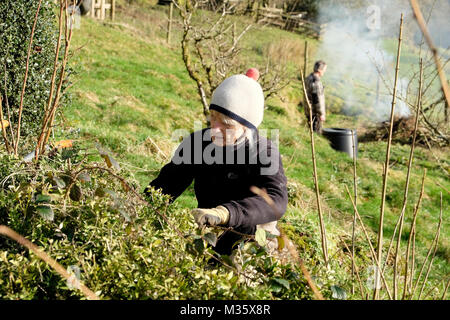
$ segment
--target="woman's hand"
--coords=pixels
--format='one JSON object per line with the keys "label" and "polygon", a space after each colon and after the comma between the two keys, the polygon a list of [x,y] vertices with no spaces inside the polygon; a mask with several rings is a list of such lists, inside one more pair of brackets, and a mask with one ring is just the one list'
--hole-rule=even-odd
{"label": "woman's hand", "polygon": [[228,223],[229,217],[229,213],[228,209],[223,206],[217,206],[219,207],[208,209],[204,209],[200,208],[194,209],[190,212],[194,215],[195,220],[199,226],[199,227],[220,225]]}

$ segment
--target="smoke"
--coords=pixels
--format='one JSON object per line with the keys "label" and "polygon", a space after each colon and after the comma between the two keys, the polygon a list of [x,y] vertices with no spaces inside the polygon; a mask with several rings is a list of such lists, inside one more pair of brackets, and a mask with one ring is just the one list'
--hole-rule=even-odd
{"label": "smoke", "polygon": [[[421,34],[414,20],[413,13],[407,0],[384,1],[375,0],[371,1],[350,2],[346,1],[322,1],[319,10],[319,22],[327,24],[318,49],[315,56],[316,60],[323,60],[327,62],[328,68],[323,80],[326,87],[327,101],[334,102],[343,113],[355,115],[363,115],[375,121],[383,121],[388,119],[390,115],[395,70],[397,43],[401,13],[404,17],[403,37],[405,44],[413,46],[421,40]],[[397,86],[397,96],[395,112],[398,116],[408,116],[412,113],[406,103],[410,70],[401,70],[410,68],[410,65],[401,65],[400,76]],[[427,11],[423,10],[425,17],[430,12],[434,13],[429,21],[434,21],[433,25],[442,20],[445,27],[441,27],[442,32],[435,34],[441,45],[446,42],[450,43],[450,38],[448,30],[448,17],[440,15],[443,1],[447,4],[446,9],[450,8],[448,0],[435,0],[426,6]]]}

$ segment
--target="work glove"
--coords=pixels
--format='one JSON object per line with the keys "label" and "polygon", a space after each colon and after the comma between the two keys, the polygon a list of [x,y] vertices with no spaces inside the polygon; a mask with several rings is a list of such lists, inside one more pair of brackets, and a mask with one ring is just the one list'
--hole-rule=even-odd
{"label": "work glove", "polygon": [[257,225],[257,229],[262,229],[270,233],[275,236],[280,236],[280,232],[277,228],[277,221],[273,221],[266,223]]}
{"label": "work glove", "polygon": [[218,225],[225,224],[229,221],[229,212],[227,208],[223,206],[217,206],[219,207],[208,209],[204,209],[200,208],[194,209],[190,212],[194,215],[195,220],[199,227],[210,226],[214,226]]}

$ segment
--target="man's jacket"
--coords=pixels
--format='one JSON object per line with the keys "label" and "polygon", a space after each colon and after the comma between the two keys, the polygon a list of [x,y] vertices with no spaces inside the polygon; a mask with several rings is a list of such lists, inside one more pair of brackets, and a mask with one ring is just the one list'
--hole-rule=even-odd
{"label": "man's jacket", "polygon": [[[311,105],[312,109],[312,116],[319,116],[325,115],[326,110],[325,107],[325,103],[324,88],[321,81],[319,77],[312,72],[305,80],[305,85],[309,101]],[[308,106],[305,100],[305,113],[308,119],[309,117],[309,113]]]}

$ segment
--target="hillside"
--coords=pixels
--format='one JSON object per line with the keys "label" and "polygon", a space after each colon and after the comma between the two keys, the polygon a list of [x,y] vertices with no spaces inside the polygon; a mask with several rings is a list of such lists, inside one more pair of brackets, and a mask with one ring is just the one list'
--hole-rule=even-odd
{"label": "hillside", "polygon": [[[165,43],[166,7],[149,7],[144,8],[128,7],[121,10],[115,22],[101,22],[83,18],[82,26],[75,36],[75,45],[80,48],[73,61],[78,71],[76,86],[73,90],[74,102],[64,112],[66,126],[80,129],[80,142],[88,146],[97,140],[112,150],[121,164],[135,176],[142,189],[155,177],[177,143],[170,140],[172,132],[176,129],[183,128],[193,131],[193,122],[203,117],[194,82],[189,78],[182,61],[178,44],[180,28],[176,29],[170,46]],[[317,225],[309,136],[302,112],[297,109],[297,103],[301,100],[300,81],[294,81],[282,94],[284,101],[269,99],[266,103],[265,117],[261,129],[279,129],[279,139],[283,162],[292,191],[290,205],[283,220],[286,224],[291,220],[301,217]],[[319,183],[325,209],[326,225],[330,238],[338,242],[338,233],[348,237],[351,233],[353,209],[346,195],[344,185],[351,189],[353,184],[352,161],[347,155],[332,150],[324,138],[316,136],[316,148],[318,161]],[[420,148],[416,149],[406,224],[411,222],[412,209],[418,198],[422,173],[424,168],[428,169],[425,184],[425,196],[418,222],[417,246],[425,250],[431,243],[439,214],[439,193],[441,186],[450,190],[450,182],[428,150]],[[384,142],[359,143],[358,168],[359,209],[366,223],[373,231],[377,230],[381,188],[381,172],[386,147]],[[395,145],[392,150],[385,227],[385,241],[390,240],[402,201],[409,146]],[[300,36],[268,27],[252,29],[243,41],[243,54],[250,61],[263,59],[262,54],[269,45],[291,45],[292,49],[301,53],[304,39]],[[436,271],[442,275],[449,273],[448,221],[444,226],[436,261]],[[326,123],[326,127],[345,127],[363,130],[366,119],[361,119],[332,114]],[[177,202],[183,207],[192,208],[197,207],[193,190],[189,189]],[[287,58],[295,67],[301,65],[302,56],[289,52]],[[310,39],[310,56],[314,56],[317,41]],[[444,209],[449,202],[449,195],[444,192]],[[436,151],[445,162],[447,152]],[[335,242],[333,250],[339,249]]]}
{"label": "hillside", "polygon": [[[115,21],[101,21],[83,17],[80,29],[75,30],[71,65],[75,71],[70,104],[64,107],[54,139],[74,139],[77,147],[91,154],[96,142],[109,149],[122,168],[123,175],[141,192],[170,158],[172,152],[179,142],[170,138],[177,129],[195,130],[194,121],[201,121],[204,127],[204,118],[195,83],[190,79],[183,62],[180,49],[181,27],[175,23],[171,43],[164,42],[168,7],[146,4],[136,4],[128,6],[120,6]],[[281,222],[282,228],[297,245],[300,255],[328,298],[336,298],[332,286],[344,288],[349,299],[360,299],[357,294],[351,294],[351,262],[344,245],[351,246],[353,207],[345,191],[345,186],[353,190],[353,160],[345,154],[333,150],[325,138],[315,135],[315,142],[320,192],[328,239],[330,265],[328,269],[321,264],[320,233],[312,172],[311,147],[309,133],[302,110],[297,107],[302,98],[298,71],[302,65],[304,40],[309,42],[310,71],[315,58],[320,41],[270,27],[254,26],[243,38],[241,56],[250,66],[261,65],[269,52],[272,58],[286,61],[292,82],[277,97],[267,99],[262,129],[278,133],[280,150],[289,188],[289,207]],[[414,207],[419,197],[423,171],[427,169],[424,196],[417,220],[416,251],[417,264],[421,265],[434,238],[440,212],[440,191],[443,196],[444,220],[438,247],[429,279],[429,288],[439,287],[427,297],[432,299],[442,296],[442,283],[450,274],[450,253],[448,212],[450,183],[448,173],[449,149],[431,150],[418,146],[415,152],[403,238],[402,249],[406,248]],[[382,182],[382,170],[386,149],[386,142],[359,142],[357,166],[358,209],[375,245],[378,228]],[[402,204],[410,146],[394,144],[391,151],[384,234],[385,247],[389,244]],[[197,206],[192,185],[174,204],[169,217],[179,222],[183,232],[194,232],[188,211]],[[362,228],[357,226],[357,258],[364,283],[371,277],[370,252]],[[370,119],[332,113],[327,116],[326,127],[342,127],[364,132]],[[227,287],[217,295],[221,298],[266,298],[299,299],[295,294],[264,295],[263,290],[254,293],[244,290],[235,293]],[[183,282],[181,294],[173,292],[169,282],[154,287],[163,286],[167,293],[153,298],[189,298],[189,285]],[[158,243],[172,241],[175,236],[170,234],[167,239],[156,221],[156,234],[151,245],[158,249]],[[330,94],[329,105],[339,104],[337,96]],[[246,18],[236,18],[239,27],[249,22]],[[206,295],[192,294],[193,298],[208,299]],[[97,155],[90,155],[94,162],[102,159]],[[206,284],[199,284],[198,290],[208,288]],[[165,277],[154,271],[155,279]],[[340,88],[329,88],[335,94]],[[174,261],[183,260],[174,254]],[[278,285],[285,286],[282,280]]]}

